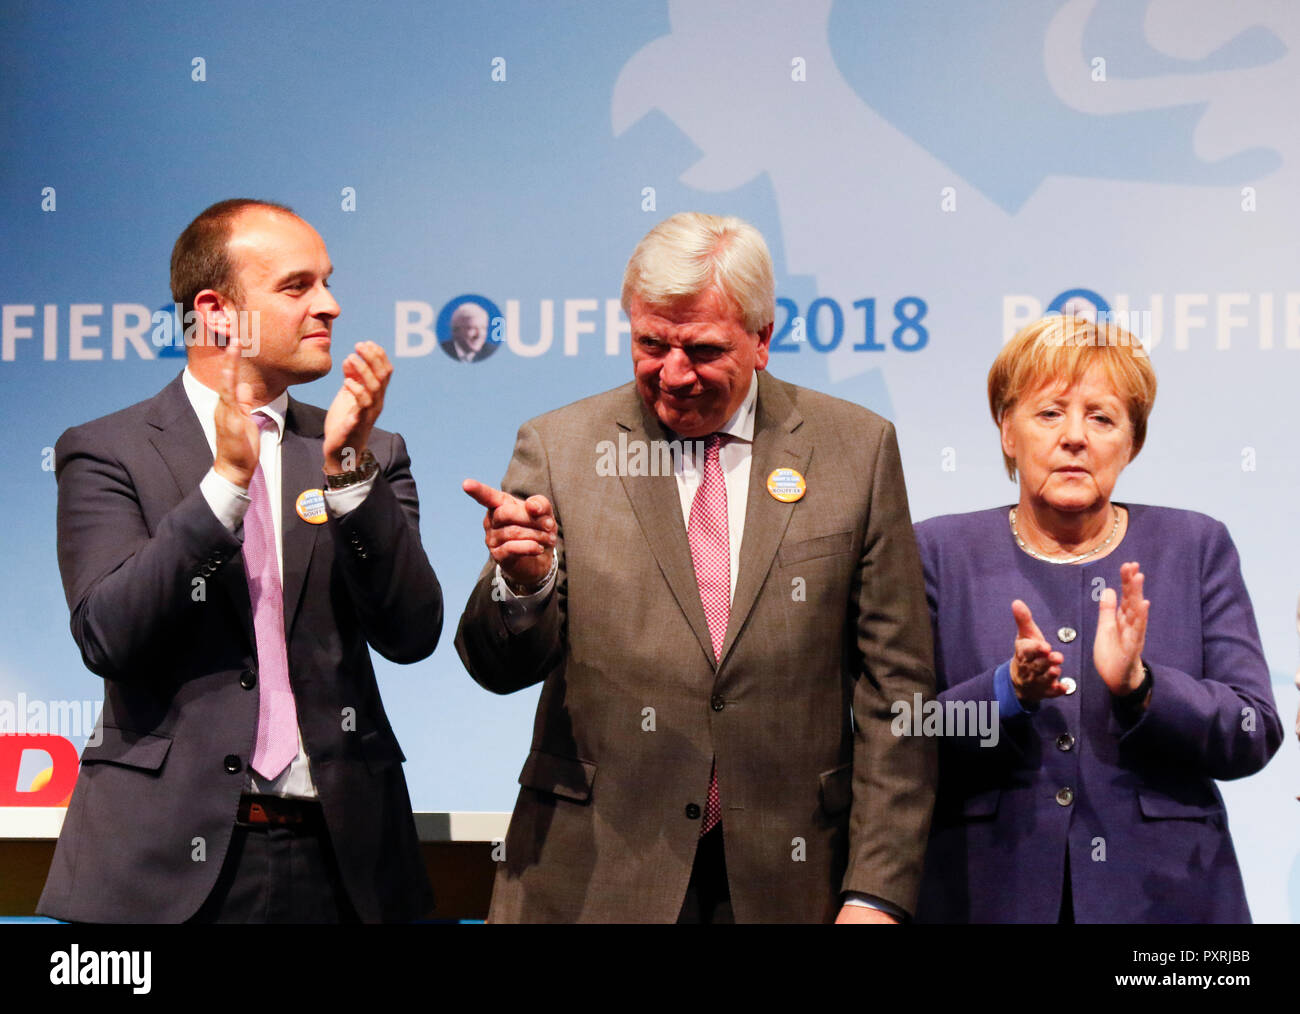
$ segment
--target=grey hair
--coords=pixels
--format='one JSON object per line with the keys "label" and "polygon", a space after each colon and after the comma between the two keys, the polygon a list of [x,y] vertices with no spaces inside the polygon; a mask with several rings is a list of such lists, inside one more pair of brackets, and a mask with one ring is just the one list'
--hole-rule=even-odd
{"label": "grey hair", "polygon": [[636,295],[652,306],[667,306],[714,288],[733,303],[746,332],[759,332],[775,320],[774,271],[768,247],[758,229],[736,217],[724,217],[695,212],[682,212],[658,224],[639,242],[625,270],[621,299],[625,312]]}

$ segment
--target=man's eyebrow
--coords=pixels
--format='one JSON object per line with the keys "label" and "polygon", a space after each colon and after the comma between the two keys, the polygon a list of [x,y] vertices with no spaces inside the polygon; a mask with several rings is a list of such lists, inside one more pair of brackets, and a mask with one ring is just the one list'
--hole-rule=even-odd
{"label": "man's eyebrow", "polygon": [[700,337],[698,338],[685,338],[682,343],[683,348],[718,348],[725,349],[729,344],[723,339],[711,337]]}
{"label": "man's eyebrow", "polygon": [[[299,269],[288,273],[279,279],[276,284],[283,285],[293,281],[308,280],[313,280],[316,276],[315,272],[308,269]],[[333,271],[332,265],[322,277],[329,278]]]}

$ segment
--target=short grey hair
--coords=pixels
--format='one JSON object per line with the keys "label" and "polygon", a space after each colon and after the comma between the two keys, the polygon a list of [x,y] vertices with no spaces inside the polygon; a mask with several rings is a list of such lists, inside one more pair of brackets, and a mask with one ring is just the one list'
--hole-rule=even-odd
{"label": "short grey hair", "polygon": [[625,270],[621,299],[625,312],[635,295],[651,306],[668,306],[715,288],[733,304],[747,333],[760,332],[775,320],[774,276],[771,257],[764,239],[755,227],[736,217],[724,217],[695,212],[681,212],[656,225],[638,244]]}

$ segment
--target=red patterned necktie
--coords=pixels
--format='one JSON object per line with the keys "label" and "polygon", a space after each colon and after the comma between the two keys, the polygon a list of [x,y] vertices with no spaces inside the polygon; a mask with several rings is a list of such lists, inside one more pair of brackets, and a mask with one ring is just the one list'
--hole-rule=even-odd
{"label": "red patterned necktie", "polygon": [[[251,764],[254,771],[268,780],[274,780],[298,754],[296,707],[289,680],[284,620],[282,587],[277,556],[274,524],[265,476],[259,462],[248,487],[250,503],[244,518],[243,556],[253,615],[258,671],[259,710],[255,745]],[[264,414],[256,413],[254,418],[261,432],[272,429],[276,423]]]}
{"label": "red patterned necktie", "polygon": [[[731,589],[730,556],[726,487],[719,456],[722,437],[714,433],[704,440],[705,458],[702,482],[693,499],[688,522],[688,539],[702,603],[711,639],[715,660],[719,660],[729,619]],[[720,823],[721,815],[715,758],[700,835],[707,833]]]}

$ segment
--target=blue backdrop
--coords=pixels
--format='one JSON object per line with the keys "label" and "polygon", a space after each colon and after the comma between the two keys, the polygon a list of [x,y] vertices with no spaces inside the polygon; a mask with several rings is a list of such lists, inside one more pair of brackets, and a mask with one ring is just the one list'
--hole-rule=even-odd
{"label": "blue backdrop", "polygon": [[[229,195],[287,201],[322,232],[334,261],[338,344],[378,340],[397,364],[382,424],[407,436],[421,493],[424,541],[444,586],[450,616],[434,658],[406,669],[376,660],[417,809],[509,810],[529,737],[535,692],[496,699],[471,683],[451,645],[457,616],[484,558],[480,509],[458,490],[463,476],[499,481],[521,420],[631,378],[626,321],[615,308],[625,258],[650,225],[681,209],[741,215],[763,230],[775,258],[781,302],[772,373],[871,406],[897,423],[915,519],[1013,501],[983,396],[988,363],[1015,327],[1056,304],[1136,312],[1161,384],[1146,448],[1120,479],[1116,499],[1200,509],[1225,521],[1238,544],[1285,723],[1295,715],[1297,555],[1296,370],[1300,360],[1300,139],[1293,109],[1300,92],[1300,9],[1258,0],[1024,0],[568,3],[39,3],[10,1],[0,15],[0,373],[4,404],[0,699],[93,700],[101,695],[70,640],[55,558],[55,488],[50,449],[63,429],[156,393],[184,364],[155,345],[149,315],[167,303],[170,245],[196,211]],[[1295,921],[1300,914],[1299,763],[1292,739],[1262,774],[1223,786],[1256,920]],[[489,360],[461,365],[436,349],[437,318],[453,299],[477,294],[497,307],[502,345]],[[341,380],[337,369],[296,396],[326,404]]]}

